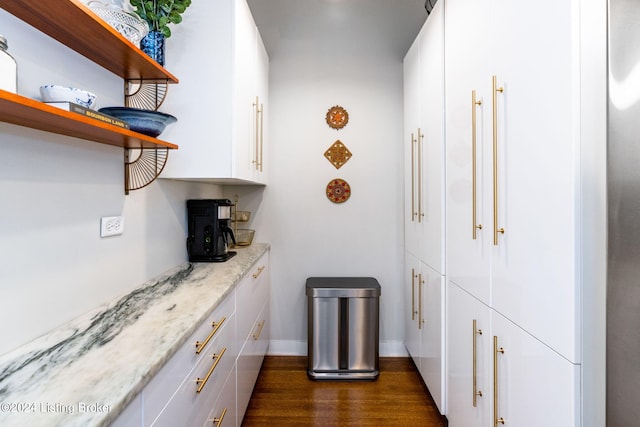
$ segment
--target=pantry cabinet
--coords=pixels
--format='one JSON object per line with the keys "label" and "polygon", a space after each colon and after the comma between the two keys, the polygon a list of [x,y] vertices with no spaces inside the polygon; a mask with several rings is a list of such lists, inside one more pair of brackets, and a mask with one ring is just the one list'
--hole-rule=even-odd
{"label": "pantry cabinet", "polygon": [[446,123],[447,145],[446,161],[447,247],[447,271],[449,279],[574,363],[580,362],[579,289],[576,264],[578,256],[580,132],[579,91],[579,56],[575,48],[575,35],[580,22],[575,1],[566,0],[554,3],[553,14],[542,8],[525,8],[503,0],[447,0],[446,5]]}
{"label": "pantry cabinet", "polygon": [[179,120],[166,134],[175,140],[185,142],[186,150],[172,157],[161,177],[209,182],[266,184],[266,170],[265,157],[267,138],[265,115],[268,108],[268,56],[246,0],[224,0],[212,2],[196,2],[187,9],[189,25],[184,27],[178,26],[167,44],[167,61],[190,77],[178,88],[172,88],[165,102],[167,110],[182,111]]}
{"label": "pantry cabinet", "polygon": [[444,272],[444,135],[443,28],[444,18],[442,5],[437,3],[404,59],[404,91],[405,119],[404,123],[405,211],[405,344],[441,413],[445,411],[444,332],[444,312],[443,308]]}
{"label": "pantry cabinet", "polygon": [[405,300],[408,304],[409,309],[405,310],[405,343],[408,353],[412,358],[438,409],[444,413],[445,394],[444,321],[444,291],[443,276],[406,251],[405,256]]}
{"label": "pantry cabinet", "polygon": [[578,367],[455,284],[449,283],[447,288],[449,341],[448,382],[448,420],[451,427],[462,426],[489,427],[498,425],[523,426],[570,426],[579,425],[579,400],[580,375]]}

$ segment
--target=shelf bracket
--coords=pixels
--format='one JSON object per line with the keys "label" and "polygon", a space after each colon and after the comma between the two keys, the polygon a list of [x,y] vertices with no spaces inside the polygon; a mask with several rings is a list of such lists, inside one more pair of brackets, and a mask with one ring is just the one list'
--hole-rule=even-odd
{"label": "shelf bracket", "polygon": [[138,149],[124,148],[124,183],[125,195],[128,195],[131,190],[137,190],[147,186],[157,179],[167,162],[169,152],[169,148],[144,148]]}

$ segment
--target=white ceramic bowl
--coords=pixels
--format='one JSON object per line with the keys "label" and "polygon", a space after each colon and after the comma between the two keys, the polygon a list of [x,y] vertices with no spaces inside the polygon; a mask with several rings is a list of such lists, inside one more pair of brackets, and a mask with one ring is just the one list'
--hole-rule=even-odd
{"label": "white ceramic bowl", "polygon": [[96,95],[90,92],[80,89],[71,87],[67,87],[59,85],[46,85],[40,87],[40,92],[43,102],[72,102],[91,109],[95,106],[96,100]]}

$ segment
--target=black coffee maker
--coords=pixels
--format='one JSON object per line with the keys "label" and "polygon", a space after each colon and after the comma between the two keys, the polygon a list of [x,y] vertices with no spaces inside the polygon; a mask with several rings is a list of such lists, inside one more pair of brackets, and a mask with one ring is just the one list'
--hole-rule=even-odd
{"label": "black coffee maker", "polygon": [[236,243],[234,234],[230,226],[232,202],[227,199],[201,199],[199,200],[187,200],[188,227],[187,248],[190,262],[223,262],[237,254],[228,250],[230,242]]}

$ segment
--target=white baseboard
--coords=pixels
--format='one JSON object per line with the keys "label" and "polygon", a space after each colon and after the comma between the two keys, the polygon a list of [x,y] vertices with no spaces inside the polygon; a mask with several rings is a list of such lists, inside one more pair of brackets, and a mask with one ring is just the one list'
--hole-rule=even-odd
{"label": "white baseboard", "polygon": [[[267,353],[268,355],[287,356],[307,356],[307,341],[281,340],[270,340],[269,347]],[[380,357],[409,357],[403,341],[381,341],[379,345],[379,353]]]}

